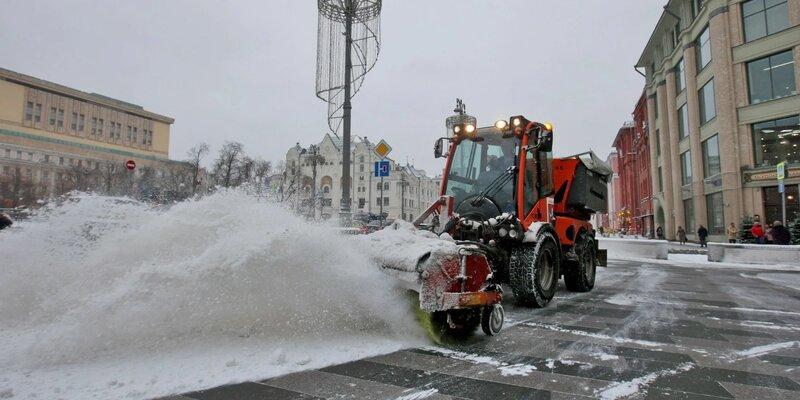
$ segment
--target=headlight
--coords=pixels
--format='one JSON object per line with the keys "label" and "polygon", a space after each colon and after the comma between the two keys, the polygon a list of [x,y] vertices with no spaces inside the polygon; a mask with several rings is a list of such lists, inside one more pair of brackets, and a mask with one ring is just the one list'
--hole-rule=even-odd
{"label": "headlight", "polygon": [[507,121],[505,120],[498,120],[497,122],[496,120],[495,127],[499,130],[504,130],[508,125]]}
{"label": "headlight", "polygon": [[521,118],[517,117],[515,117],[514,119],[513,117],[512,123],[514,127],[519,127],[522,123],[522,122]]}
{"label": "headlight", "polygon": [[466,133],[470,134],[474,132],[475,132],[476,128],[475,125],[469,124],[468,123],[465,127],[465,129]]}
{"label": "headlight", "polygon": [[517,231],[512,229],[512,230],[509,231],[509,237],[513,238],[517,238],[518,237],[518,233]]}
{"label": "headlight", "polygon": [[501,237],[505,237],[508,233],[507,229],[503,228],[500,228],[498,231],[499,236]]}
{"label": "headlight", "polygon": [[453,129],[454,133],[460,133],[461,129],[461,126],[460,125],[456,125]]}

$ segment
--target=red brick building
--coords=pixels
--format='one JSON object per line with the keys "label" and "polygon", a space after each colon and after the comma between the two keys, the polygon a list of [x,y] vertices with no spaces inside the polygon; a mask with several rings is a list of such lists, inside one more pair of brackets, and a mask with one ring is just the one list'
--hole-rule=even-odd
{"label": "red brick building", "polygon": [[618,168],[614,170],[619,176],[618,190],[614,192],[614,202],[620,205],[610,216],[613,226],[630,234],[635,234],[647,236],[654,236],[655,232],[652,203],[652,185],[650,167],[649,132],[647,122],[647,105],[646,97],[642,94],[633,112],[633,121],[625,123],[618,133],[612,146],[616,149]]}

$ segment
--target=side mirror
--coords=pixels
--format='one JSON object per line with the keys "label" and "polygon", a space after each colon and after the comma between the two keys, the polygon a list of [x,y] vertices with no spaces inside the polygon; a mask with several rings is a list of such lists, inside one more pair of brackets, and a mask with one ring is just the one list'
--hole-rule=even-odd
{"label": "side mirror", "polygon": [[441,158],[447,156],[447,152],[444,150],[445,142],[449,140],[446,138],[440,138],[436,140],[434,147],[434,157],[437,158]]}

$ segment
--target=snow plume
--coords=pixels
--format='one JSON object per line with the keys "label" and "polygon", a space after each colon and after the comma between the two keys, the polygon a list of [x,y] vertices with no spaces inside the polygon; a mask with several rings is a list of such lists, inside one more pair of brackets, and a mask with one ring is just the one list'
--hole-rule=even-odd
{"label": "snow plume", "polygon": [[622,398],[641,393],[644,390],[653,382],[659,378],[667,376],[676,375],[690,370],[694,368],[696,364],[690,363],[685,363],[678,366],[676,369],[657,371],[638,378],[633,379],[629,381],[615,382],[596,393],[597,398],[605,400],[609,400]]}
{"label": "snow plume", "polygon": [[224,191],[204,198],[159,209],[126,199],[79,194],[61,205],[50,207],[12,231],[0,233],[0,393],[12,393],[23,398],[146,398],[238,381],[257,379],[391,351],[423,341],[406,299],[366,256],[359,240],[337,234],[333,227],[309,224],[288,211],[237,191]]}

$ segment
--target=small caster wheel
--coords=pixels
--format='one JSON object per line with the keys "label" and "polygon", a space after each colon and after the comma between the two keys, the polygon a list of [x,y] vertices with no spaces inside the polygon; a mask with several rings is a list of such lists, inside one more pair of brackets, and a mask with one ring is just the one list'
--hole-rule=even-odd
{"label": "small caster wheel", "polygon": [[484,333],[488,336],[493,336],[499,333],[502,328],[504,320],[504,311],[502,305],[498,304],[494,304],[494,305],[486,307],[482,310],[481,321],[481,326]]}

